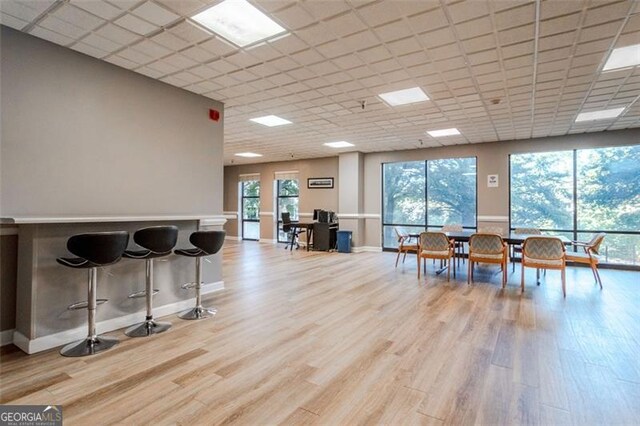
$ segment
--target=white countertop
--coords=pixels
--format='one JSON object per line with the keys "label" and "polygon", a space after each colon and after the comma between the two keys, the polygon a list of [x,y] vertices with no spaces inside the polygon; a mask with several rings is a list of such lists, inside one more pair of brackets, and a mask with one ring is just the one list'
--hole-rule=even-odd
{"label": "white countertop", "polygon": [[58,223],[94,223],[117,222],[176,221],[204,221],[217,222],[221,220],[225,220],[224,215],[217,215],[204,214],[200,215],[168,215],[146,216],[87,216],[65,217],[46,217],[42,216],[32,217],[4,217],[0,218],[0,224],[35,224]]}

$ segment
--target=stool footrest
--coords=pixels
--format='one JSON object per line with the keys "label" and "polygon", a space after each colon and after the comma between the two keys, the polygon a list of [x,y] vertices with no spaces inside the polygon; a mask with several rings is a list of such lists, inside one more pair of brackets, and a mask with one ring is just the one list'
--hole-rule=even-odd
{"label": "stool footrest", "polygon": [[[141,298],[146,297],[147,293],[146,294],[146,290],[141,290],[143,291],[136,292],[129,295],[128,298],[132,299],[135,298]],[[159,290],[154,288],[153,293],[154,296],[159,293]]]}
{"label": "stool footrest", "polygon": [[[72,304],[67,307],[68,310],[74,310],[87,309],[88,307],[88,302],[86,301],[80,301],[82,302],[77,302]],[[96,301],[96,305],[101,305],[108,302],[108,299],[97,299]]]}
{"label": "stool footrest", "polygon": [[186,283],[181,286],[182,289],[191,289],[197,287],[197,283],[195,282],[189,282],[191,283]]}

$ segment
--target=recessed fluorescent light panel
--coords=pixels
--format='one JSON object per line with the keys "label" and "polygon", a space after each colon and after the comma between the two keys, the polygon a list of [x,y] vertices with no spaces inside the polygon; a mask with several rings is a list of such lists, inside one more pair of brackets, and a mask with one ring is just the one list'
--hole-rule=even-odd
{"label": "recessed fluorescent light panel", "polygon": [[242,157],[251,158],[262,157],[262,154],[260,154],[249,152],[245,152],[241,153],[237,153],[234,155]]}
{"label": "recessed fluorescent light panel", "polygon": [[458,129],[454,128],[451,128],[447,129],[443,129],[439,130],[427,131],[427,132],[430,136],[435,138],[438,137],[444,137],[449,136],[460,135],[460,133]]}
{"label": "recessed fluorescent light panel", "polygon": [[619,108],[604,110],[588,112],[579,113],[575,121],[576,122],[592,121],[597,120],[610,119],[618,117],[622,112],[626,108],[622,107],[623,108]]}
{"label": "recessed fluorescent light panel", "polygon": [[639,44],[617,48],[613,50],[604,66],[603,71],[640,65],[640,44]]}
{"label": "recessed fluorescent light panel", "polygon": [[339,141],[335,142],[332,142],[324,143],[324,145],[333,148],[342,148],[353,147],[354,145],[348,142],[344,141]]}
{"label": "recessed fluorescent light panel", "polygon": [[212,31],[237,45],[243,47],[285,32],[286,30],[271,19],[251,4],[245,0],[226,0],[192,17],[192,19]]}
{"label": "recessed fluorescent light panel", "polygon": [[262,117],[254,118],[250,119],[250,121],[270,127],[280,126],[283,125],[291,124],[291,122],[278,116],[272,115]]}
{"label": "recessed fluorescent light panel", "polygon": [[417,87],[406,89],[390,92],[384,93],[377,95],[385,102],[391,106],[397,106],[421,102],[429,100],[428,96],[424,92],[421,88]]}

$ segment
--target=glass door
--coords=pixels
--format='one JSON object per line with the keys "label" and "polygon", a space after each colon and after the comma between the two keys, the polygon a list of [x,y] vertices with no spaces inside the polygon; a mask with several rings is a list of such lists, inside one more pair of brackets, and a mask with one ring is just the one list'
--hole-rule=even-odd
{"label": "glass door", "polygon": [[260,232],[260,223],[259,219],[260,209],[260,180],[249,180],[241,182],[241,193],[242,197],[241,201],[242,223],[242,236],[243,240],[259,240]]}

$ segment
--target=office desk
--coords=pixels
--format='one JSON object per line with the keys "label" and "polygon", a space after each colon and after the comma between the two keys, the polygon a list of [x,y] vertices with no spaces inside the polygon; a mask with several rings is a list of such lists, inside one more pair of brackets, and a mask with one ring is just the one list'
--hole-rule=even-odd
{"label": "office desk", "polygon": [[313,232],[315,222],[292,222],[290,226],[291,226],[292,230],[291,235],[291,249],[293,248],[293,244],[295,244],[295,239],[296,231],[299,230],[305,229],[307,234],[306,239],[306,250],[309,251],[310,241],[311,235]]}

